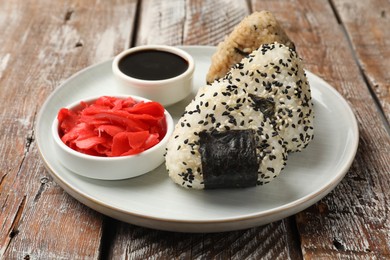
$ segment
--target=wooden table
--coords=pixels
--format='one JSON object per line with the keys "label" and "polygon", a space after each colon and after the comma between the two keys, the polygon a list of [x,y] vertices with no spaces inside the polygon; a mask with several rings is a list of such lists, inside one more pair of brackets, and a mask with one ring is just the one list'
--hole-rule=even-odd
{"label": "wooden table", "polygon": [[[36,1],[12,0],[0,2],[0,116],[1,120],[0,137],[0,259],[78,259],[213,258],[225,259],[260,258],[268,259],[335,258],[388,259],[390,255],[390,132],[390,3],[384,0],[324,0],[240,1],[232,0],[204,1],[123,0],[101,1],[96,0]],[[149,44],[190,45],[217,45],[243,17],[254,11],[264,9],[272,11],[295,43],[308,69],[326,80],[342,94],[354,111],[359,124],[360,140],[356,157],[344,180],[326,197],[306,210],[288,218],[267,225],[234,232],[203,234],[176,233],[147,229],[118,221],[91,210],[70,196],[54,182],[40,158],[34,135],[37,112],[49,94],[74,73],[88,66],[108,59],[130,46]]]}

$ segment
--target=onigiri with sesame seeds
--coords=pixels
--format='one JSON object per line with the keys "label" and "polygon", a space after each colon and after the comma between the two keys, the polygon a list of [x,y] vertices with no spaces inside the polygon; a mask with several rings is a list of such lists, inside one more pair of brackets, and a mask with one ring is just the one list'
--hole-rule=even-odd
{"label": "onigiri with sesame seeds", "polygon": [[294,50],[280,43],[264,44],[234,66],[225,77],[201,88],[190,104],[186,107],[183,115],[177,124],[167,146],[166,165],[170,178],[176,183],[184,187],[198,189],[233,188],[242,188],[265,184],[269,182],[279,174],[286,165],[288,152],[303,150],[313,137],[313,112],[310,93],[310,88],[305,75],[302,62]]}

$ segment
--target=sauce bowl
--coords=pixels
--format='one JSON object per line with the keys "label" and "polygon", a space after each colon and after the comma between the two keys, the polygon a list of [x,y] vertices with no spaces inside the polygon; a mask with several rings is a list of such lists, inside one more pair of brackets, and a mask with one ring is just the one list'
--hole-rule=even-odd
{"label": "sauce bowl", "polygon": [[[140,96],[160,103],[165,106],[168,106],[178,102],[188,96],[192,90],[192,82],[195,65],[194,61],[191,55],[177,47],[162,45],[146,45],[128,49],[122,52],[115,57],[112,64],[112,70],[117,82],[117,86],[119,93]],[[171,75],[167,79],[164,74]],[[161,77],[157,76],[152,76],[159,73]],[[179,61],[179,64],[174,62]]]}

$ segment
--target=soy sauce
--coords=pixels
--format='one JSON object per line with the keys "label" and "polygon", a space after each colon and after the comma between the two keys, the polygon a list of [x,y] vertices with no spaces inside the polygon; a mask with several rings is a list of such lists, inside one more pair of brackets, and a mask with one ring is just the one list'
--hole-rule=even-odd
{"label": "soy sauce", "polygon": [[183,58],[175,54],[169,52],[156,50],[145,50],[128,54],[119,61],[118,65],[120,70],[125,74],[131,77],[143,80],[162,80],[172,78],[177,76],[183,73],[188,69],[189,65],[187,61]]}

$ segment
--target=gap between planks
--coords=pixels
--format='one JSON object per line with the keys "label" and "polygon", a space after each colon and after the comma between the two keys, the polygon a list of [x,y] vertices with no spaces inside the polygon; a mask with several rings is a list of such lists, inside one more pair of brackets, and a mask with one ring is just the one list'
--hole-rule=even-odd
{"label": "gap between planks", "polygon": [[[135,15],[133,26],[134,27],[130,28],[130,38],[128,48],[133,47],[135,46],[137,38],[140,19],[142,1],[141,0],[137,0],[136,6]],[[131,33],[132,32],[134,33]]]}
{"label": "gap between planks", "polygon": [[8,231],[8,235],[5,241],[5,242],[0,250],[0,258],[2,257],[7,250],[13,238],[19,233],[18,229],[19,223],[23,213],[25,206],[26,202],[26,198],[27,196],[25,195],[19,205],[17,211],[10,227]]}

